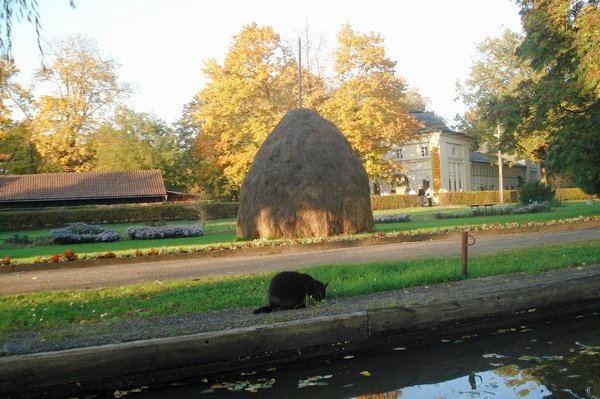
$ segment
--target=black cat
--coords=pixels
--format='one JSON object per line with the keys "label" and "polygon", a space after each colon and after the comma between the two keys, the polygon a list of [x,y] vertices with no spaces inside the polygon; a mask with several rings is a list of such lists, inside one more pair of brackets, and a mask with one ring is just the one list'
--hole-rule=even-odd
{"label": "black cat", "polygon": [[290,271],[284,271],[274,276],[270,283],[268,295],[269,305],[258,308],[253,311],[254,314],[263,313],[269,313],[276,310],[306,308],[306,297],[309,296],[319,302],[325,298],[327,284],[318,281],[309,275]]}

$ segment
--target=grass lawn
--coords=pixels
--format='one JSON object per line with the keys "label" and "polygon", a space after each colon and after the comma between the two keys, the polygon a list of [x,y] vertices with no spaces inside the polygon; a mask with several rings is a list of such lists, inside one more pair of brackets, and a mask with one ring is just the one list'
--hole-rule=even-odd
{"label": "grass lawn", "polygon": [[[0,297],[0,332],[22,331],[52,328],[162,315],[189,313],[266,304],[267,285],[274,273],[243,276],[220,277],[158,283],[147,283],[116,288],[33,293]],[[442,259],[423,259],[407,261],[328,265],[302,269],[321,281],[329,283],[328,298],[340,298],[363,294],[460,280],[460,257],[451,257]],[[533,273],[576,265],[600,263],[598,240],[567,244],[550,245],[472,256],[469,261],[469,278],[518,272]]]}
{"label": "grass lawn", "polygon": [[[22,263],[34,262],[35,257],[63,253],[67,250],[71,250],[79,254],[85,254],[110,251],[119,254],[130,253],[138,249],[145,250],[152,248],[158,249],[163,247],[172,248],[195,246],[226,244],[234,241],[245,242],[235,238],[235,219],[210,220],[206,227],[206,235],[201,237],[179,238],[148,240],[133,240],[125,239],[116,242],[104,243],[35,246],[31,247],[0,248],[0,259],[8,256],[14,261]],[[455,226],[462,226],[466,227],[479,225],[512,222],[541,221],[570,218],[580,216],[600,215],[600,204],[589,206],[582,202],[570,202],[561,207],[545,213],[517,215],[489,216],[457,219],[445,219],[439,220],[433,219],[433,212],[459,212],[469,210],[468,206],[456,206],[425,208],[408,208],[396,210],[376,211],[375,214],[407,213],[413,215],[413,221],[406,223],[377,224],[374,230],[380,232],[403,231],[435,231],[441,228]],[[0,233],[0,240],[7,238],[16,233],[27,234],[31,237],[46,237],[50,229],[42,230]],[[106,226],[122,233],[133,224],[115,224]],[[194,221],[175,221],[168,224],[192,224]]]}

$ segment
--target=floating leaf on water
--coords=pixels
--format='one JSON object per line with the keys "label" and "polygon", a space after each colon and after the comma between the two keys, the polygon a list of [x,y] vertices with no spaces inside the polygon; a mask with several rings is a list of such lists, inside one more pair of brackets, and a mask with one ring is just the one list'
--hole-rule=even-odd
{"label": "floating leaf on water", "polygon": [[501,367],[505,365],[502,363],[492,363],[494,362],[488,364],[493,367]]}
{"label": "floating leaf on water", "polygon": [[113,396],[115,398],[122,398],[133,393],[139,393],[148,388],[147,386],[141,386],[141,387],[129,389],[130,390],[118,390],[114,391]]}
{"label": "floating leaf on water", "polygon": [[518,360],[525,361],[542,361],[541,357],[528,355],[523,355],[518,358]]}
{"label": "floating leaf on water", "polygon": [[499,354],[493,353],[487,353],[482,355],[483,358],[498,358],[496,359],[502,358],[506,358],[507,356]]}
{"label": "floating leaf on water", "polygon": [[343,359],[347,359],[346,360],[354,358],[354,356],[350,355],[346,355],[348,356],[344,356]]}
{"label": "floating leaf on water", "polygon": [[272,372],[276,370],[276,369],[277,368],[274,367],[266,369],[266,372]]}
{"label": "floating leaf on water", "polygon": [[326,386],[329,384],[326,382],[321,380],[332,378],[334,376],[332,375],[324,375],[326,376],[316,375],[318,376],[309,377],[305,379],[302,379],[298,380],[298,388],[304,388],[310,386]]}
{"label": "floating leaf on water", "polygon": [[461,343],[465,342],[461,339],[457,339],[459,340],[455,340],[453,343],[455,344]]}
{"label": "floating leaf on water", "polygon": [[361,371],[360,374],[364,376],[369,377],[371,376],[371,373],[370,372],[365,370],[366,371]]}
{"label": "floating leaf on water", "polygon": [[351,387],[355,385],[354,383],[349,383],[351,384],[347,384],[343,386],[341,387],[343,388],[347,388]]}
{"label": "floating leaf on water", "polygon": [[518,394],[520,397],[524,397],[528,395],[530,392],[530,390],[528,389],[522,389],[522,390],[518,392]]}
{"label": "floating leaf on water", "polygon": [[447,343],[451,342],[451,340],[445,339],[441,339],[442,344],[443,343]]}
{"label": "floating leaf on water", "polygon": [[257,374],[257,371],[250,371],[248,372],[241,372],[240,374],[243,376],[249,376]]}
{"label": "floating leaf on water", "polygon": [[206,389],[205,389],[200,392],[202,394],[209,394],[214,392],[214,389],[210,388]]}
{"label": "floating leaf on water", "polygon": [[581,377],[579,376],[581,375],[574,374],[573,375],[569,375],[565,378],[573,379]]}
{"label": "floating leaf on water", "polygon": [[392,349],[395,351],[403,351],[407,349],[406,347],[397,347]]}

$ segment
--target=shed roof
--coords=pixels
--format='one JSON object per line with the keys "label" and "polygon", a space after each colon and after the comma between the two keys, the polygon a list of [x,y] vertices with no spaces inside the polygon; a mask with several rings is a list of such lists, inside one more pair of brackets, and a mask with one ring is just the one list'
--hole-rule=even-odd
{"label": "shed roof", "polygon": [[120,198],[151,197],[166,196],[166,190],[160,170],[142,170],[138,171],[96,172],[64,173],[58,173],[0,176],[0,202],[66,200]]}
{"label": "shed roof", "polygon": [[[498,164],[497,157],[491,157],[485,154],[478,152],[470,152],[470,161],[473,162],[496,164]],[[526,166],[519,162],[514,163],[507,160],[502,155],[503,160],[508,163],[511,167],[515,167],[526,168]]]}

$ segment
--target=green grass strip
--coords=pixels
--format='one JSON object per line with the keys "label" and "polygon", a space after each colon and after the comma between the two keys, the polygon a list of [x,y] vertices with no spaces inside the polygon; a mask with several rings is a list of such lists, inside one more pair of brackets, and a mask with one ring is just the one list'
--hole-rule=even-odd
{"label": "green grass strip", "polygon": [[[198,248],[208,245],[223,245],[227,248],[233,241],[241,245],[247,241],[237,239],[234,233],[227,232],[235,229],[235,222],[232,218],[212,221],[207,226],[207,235],[200,237],[194,237],[148,240],[124,240],[115,242],[82,244],[40,246],[20,248],[0,248],[0,259],[9,256],[14,263],[33,263],[38,256],[46,256],[63,253],[67,250],[71,250],[80,255],[88,255],[98,252],[113,252],[119,255],[130,254],[137,250],[147,251],[151,248],[157,249],[176,250],[180,247],[186,248],[191,247]],[[392,211],[383,211],[389,213],[412,213],[415,217],[415,221],[404,223],[376,224],[375,232],[390,232],[394,231],[417,232],[435,232],[441,229],[458,226],[465,228],[491,224],[514,222],[540,222],[584,216],[600,215],[600,203],[589,207],[582,202],[574,202],[548,212],[533,214],[490,216],[484,216],[459,219],[447,219],[437,220],[433,219],[433,211],[445,211],[452,212],[458,210],[466,211],[468,207],[409,208]],[[47,230],[32,231],[30,237],[47,235]],[[123,232],[128,225],[111,225],[117,230]],[[185,224],[185,222],[169,222],[169,224]],[[9,233],[0,233],[0,238],[7,235]],[[366,234],[357,234],[359,238]],[[18,233],[26,234],[26,231]]]}
{"label": "green grass strip", "polygon": [[[133,285],[117,288],[47,292],[0,297],[0,332],[35,330],[136,318],[163,315],[189,313],[265,304],[268,284],[273,273],[243,276],[221,277]],[[328,298],[341,298],[356,295],[460,280],[460,257],[380,262],[364,264],[343,264],[323,266],[301,269],[321,281],[329,283]],[[541,246],[469,257],[469,278],[520,272],[534,273],[577,265],[600,263],[600,251],[597,240],[565,244]]]}

